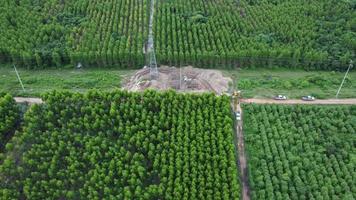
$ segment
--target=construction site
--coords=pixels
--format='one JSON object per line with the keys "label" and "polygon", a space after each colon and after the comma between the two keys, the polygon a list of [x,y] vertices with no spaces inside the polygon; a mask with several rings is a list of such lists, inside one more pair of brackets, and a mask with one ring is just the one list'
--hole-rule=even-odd
{"label": "construction site", "polygon": [[154,78],[151,77],[150,68],[146,67],[138,71],[128,80],[123,84],[124,88],[130,91],[142,91],[149,88],[153,89],[162,90],[168,90],[172,89],[176,90],[180,92],[213,92],[219,95],[229,92],[229,86],[231,85],[232,81],[230,77],[224,77],[221,71],[215,70],[202,69],[194,68],[190,66],[178,68],[174,67],[163,66],[157,69],[157,73]]}

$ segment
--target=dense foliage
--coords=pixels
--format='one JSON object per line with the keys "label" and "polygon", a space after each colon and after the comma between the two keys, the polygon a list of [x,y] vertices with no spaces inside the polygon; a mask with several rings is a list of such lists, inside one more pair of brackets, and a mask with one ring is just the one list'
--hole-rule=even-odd
{"label": "dense foliage", "polygon": [[[242,78],[237,81],[237,87],[242,90],[247,90],[264,87],[264,88],[281,89],[288,89],[286,90],[297,88],[297,89],[314,88],[326,89],[331,88],[338,88],[341,82],[342,78],[335,78],[335,74],[336,73],[332,72],[327,74],[315,74],[303,77],[282,79],[278,77],[274,77],[269,74],[265,74],[259,78]],[[343,88],[356,88],[356,81],[346,77]]]}
{"label": "dense foliage", "polygon": [[238,176],[233,138],[233,127],[228,96],[216,97],[212,94],[196,95],[185,95],[172,92],[160,93],[149,91],[142,93],[132,93],[119,91],[110,93],[90,92],[86,94],[61,93],[55,92],[45,95],[45,104],[32,106],[25,116],[23,132],[16,135],[7,147],[8,155],[0,167],[0,196],[4,199],[194,199],[239,199],[239,191]]}
{"label": "dense foliage", "polygon": [[306,106],[244,105],[244,124],[246,141],[249,157],[249,171],[253,199],[331,199],[346,199],[350,200],[356,198],[356,159],[356,106]]}
{"label": "dense foliage", "polygon": [[0,4],[0,61],[6,62],[13,61],[22,66],[36,67],[51,66],[59,66],[70,63],[76,64],[80,62],[85,65],[106,66],[116,65],[117,66],[134,66],[143,65],[143,53],[142,49],[147,35],[147,18],[148,14],[147,5],[147,0],[130,1],[130,0],[115,1],[107,0],[97,0],[93,1],[85,0],[68,0],[64,1],[52,0],[3,0]]}
{"label": "dense foliage", "polygon": [[5,95],[0,94],[0,150],[2,150],[6,144],[7,141],[14,131],[16,124],[19,120],[19,110],[15,102],[11,96],[7,94]]}
{"label": "dense foliage", "polygon": [[335,69],[339,67],[346,67],[350,58],[355,58],[354,51],[356,47],[356,17],[355,6],[350,2],[334,0],[311,1],[301,0],[267,0],[263,1],[251,0],[215,0],[211,1],[191,0],[173,0],[169,1],[158,0],[159,3],[155,26],[158,61],[176,63],[182,62],[208,66],[216,65],[221,66],[262,66],[303,67],[307,69]]}
{"label": "dense foliage", "polygon": [[[308,69],[338,69],[345,68],[350,59],[355,57],[354,51],[356,47],[356,14],[354,1],[344,0],[324,0],[318,1],[296,0],[207,0],[156,0],[156,9],[154,23],[155,40],[158,62],[164,64],[192,64],[205,67],[220,66],[263,66],[302,67]],[[148,33],[149,0],[139,0],[135,1],[125,0],[68,0],[64,1],[50,0],[2,0],[0,8],[0,61],[7,62],[12,60],[23,66],[57,66],[70,63],[75,64],[80,62],[86,65],[102,66],[141,67],[145,61],[143,49]]]}

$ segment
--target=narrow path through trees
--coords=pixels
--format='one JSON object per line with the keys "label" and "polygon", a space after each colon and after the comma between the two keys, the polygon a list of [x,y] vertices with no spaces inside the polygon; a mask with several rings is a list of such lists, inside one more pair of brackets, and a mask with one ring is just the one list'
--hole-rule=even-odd
{"label": "narrow path through trees", "polygon": [[244,142],[244,137],[242,127],[243,127],[242,114],[242,110],[240,106],[240,104],[237,104],[236,110],[233,111],[236,112],[240,112],[241,114],[241,120],[237,121],[236,122],[236,127],[235,127],[237,139],[238,155],[240,175],[240,178],[242,186],[242,199],[245,200],[250,200],[250,191],[247,170],[247,160],[245,155]]}

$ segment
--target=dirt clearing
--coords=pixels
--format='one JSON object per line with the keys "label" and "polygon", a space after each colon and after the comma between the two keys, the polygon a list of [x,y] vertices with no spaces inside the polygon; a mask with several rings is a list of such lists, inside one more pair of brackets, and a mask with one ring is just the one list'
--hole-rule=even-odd
{"label": "dirt clearing", "polygon": [[224,77],[220,71],[216,70],[194,68],[190,66],[179,68],[173,67],[163,66],[158,68],[159,74],[158,78],[155,80],[150,80],[150,72],[149,68],[144,68],[138,71],[124,84],[124,88],[130,91],[142,91],[149,88],[160,90],[167,90],[172,89],[183,92],[213,92],[219,95],[226,93],[229,89],[229,84],[230,86],[233,80],[229,77]]}

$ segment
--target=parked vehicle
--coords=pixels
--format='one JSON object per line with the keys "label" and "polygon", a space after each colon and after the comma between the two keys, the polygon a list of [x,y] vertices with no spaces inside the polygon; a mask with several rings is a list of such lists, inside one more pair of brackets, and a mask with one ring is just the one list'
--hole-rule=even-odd
{"label": "parked vehicle", "polygon": [[235,114],[236,116],[236,120],[239,121],[241,120],[241,113],[240,112],[236,112]]}
{"label": "parked vehicle", "polygon": [[287,100],[287,97],[283,95],[279,95],[273,98],[276,100]]}
{"label": "parked vehicle", "polygon": [[314,101],[315,99],[315,97],[311,96],[304,96],[303,95],[302,100],[307,101]]}

